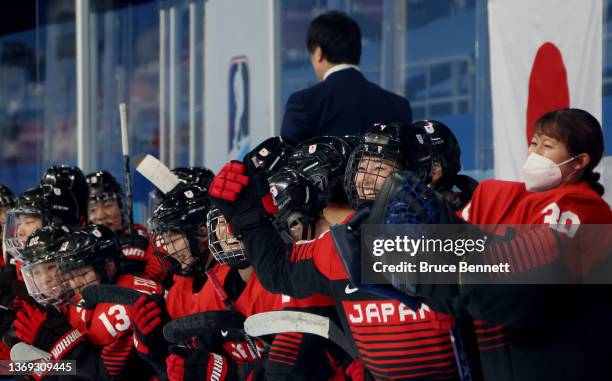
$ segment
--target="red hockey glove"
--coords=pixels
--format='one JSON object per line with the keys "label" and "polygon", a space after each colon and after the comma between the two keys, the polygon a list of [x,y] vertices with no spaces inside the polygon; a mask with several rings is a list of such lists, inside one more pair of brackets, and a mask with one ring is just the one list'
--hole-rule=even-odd
{"label": "red hockey glove", "polygon": [[[240,192],[236,194],[235,201],[228,201],[230,197],[222,198],[215,195],[221,195],[221,192],[210,192],[213,203],[221,212],[230,223],[233,232],[236,238],[240,239],[245,231],[261,225],[261,224],[272,220],[271,214],[275,213],[279,210],[273,203],[269,188],[269,184],[266,178],[264,170],[255,170],[252,176],[248,179],[247,184]],[[237,185],[234,189],[238,189]],[[232,192],[229,196],[233,196]]]}
{"label": "red hockey glove", "polygon": [[21,305],[22,309],[17,314],[13,323],[16,329],[16,336],[23,342],[32,345],[34,341],[37,332],[47,318],[46,313],[37,308],[32,306],[24,302]]}
{"label": "red hockey glove", "polygon": [[159,295],[150,295],[144,294],[138,298],[133,307],[135,312],[133,318],[135,344],[136,348],[141,356],[151,362],[157,362],[166,357],[168,345],[163,336],[163,326],[170,318],[166,310],[164,299]]}
{"label": "red hockey glove", "polygon": [[75,347],[79,343],[85,338],[78,330],[74,329],[60,312],[54,309],[50,309],[43,311],[24,303],[24,311],[18,312],[14,325],[17,331],[16,335],[21,340],[38,348],[51,353],[53,359],[60,360]]}
{"label": "red hockey glove", "polygon": [[243,163],[236,161],[232,161],[225,164],[219,173],[214,178],[209,188],[209,194],[214,197],[222,200],[226,200],[231,202],[235,201],[237,197],[247,185],[249,180],[247,176],[244,175],[246,167]]}

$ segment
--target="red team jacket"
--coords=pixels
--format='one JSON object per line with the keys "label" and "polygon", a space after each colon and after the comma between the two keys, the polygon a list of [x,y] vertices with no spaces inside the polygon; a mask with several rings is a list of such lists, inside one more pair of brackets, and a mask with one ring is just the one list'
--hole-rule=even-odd
{"label": "red team jacket", "polygon": [[[596,336],[609,337],[611,332],[609,328],[597,332],[597,319],[581,322],[580,308],[572,303],[564,309],[563,302],[569,302],[576,292],[583,294],[579,305],[584,307],[589,297],[593,297],[604,289],[593,289],[586,285],[582,287],[539,285],[526,290],[517,303],[511,298],[515,290],[483,286],[466,290],[462,298],[467,301],[468,310],[476,319],[476,331],[485,380],[512,380],[585,379],[589,379],[587,374],[576,370],[576,364],[599,362],[592,354],[586,355],[586,343],[598,340]],[[571,185],[565,185],[543,192],[527,192],[524,183],[488,179],[480,184],[460,215],[470,224],[553,224],[558,232],[558,240],[539,239],[534,235],[523,240],[515,240],[510,243],[510,248],[516,248],[516,254],[506,257],[515,272],[532,271],[549,266],[562,259],[571,272],[573,262],[580,259],[580,275],[586,273],[602,258],[589,252],[577,252],[582,258],[559,258],[563,254],[572,256],[571,250],[558,249],[557,245],[571,247],[573,237],[578,237],[581,233],[588,234],[587,229],[579,230],[582,224],[612,224],[612,214],[607,203],[584,182]],[[610,248],[610,236],[593,238],[599,240],[608,240],[603,244]],[[550,376],[550,368],[559,370],[559,375]],[[606,304],[596,303],[605,311],[609,309]],[[523,335],[531,336],[532,343],[524,340]],[[525,226],[524,234],[531,234],[527,230],[534,227]],[[548,356],[553,363],[545,363]],[[609,348],[609,342],[601,347]],[[560,299],[552,299],[553,294]],[[600,373],[594,371],[595,378]],[[512,329],[523,329],[517,332]]]}

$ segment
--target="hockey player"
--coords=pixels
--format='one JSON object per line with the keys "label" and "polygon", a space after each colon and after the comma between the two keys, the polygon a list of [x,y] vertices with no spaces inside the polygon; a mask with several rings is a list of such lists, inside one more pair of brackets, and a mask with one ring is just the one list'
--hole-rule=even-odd
{"label": "hockey player", "polygon": [[79,223],[78,208],[76,201],[71,192],[60,186],[43,185],[30,189],[21,194],[17,200],[15,207],[8,211],[6,224],[3,233],[3,248],[8,254],[16,255],[18,250],[22,247],[30,234],[36,229],[52,223],[58,223],[73,227]]}
{"label": "hockey player", "polygon": [[139,357],[134,345],[132,320],[135,314],[134,306],[106,303],[97,304],[93,309],[82,308],[79,304],[83,287],[94,284],[109,283],[148,294],[162,294],[163,288],[151,280],[127,274],[119,274],[119,259],[122,252],[115,236],[105,225],[90,225],[84,230],[71,233],[59,243],[56,262],[64,287],[74,294],[67,313],[70,323],[86,335],[88,341],[100,351],[100,356],[107,371],[113,379],[148,379],[154,375],[153,369]]}
{"label": "hockey player", "polygon": [[62,165],[53,165],[44,174],[41,180],[41,185],[47,184],[62,187],[72,193],[77,203],[78,209],[79,221],[78,226],[82,227],[87,224],[87,212],[88,188],[85,177],[81,169],[76,166]]}
{"label": "hockey player", "polygon": [[443,195],[452,209],[456,211],[461,210],[470,199],[478,183],[477,181],[467,175],[459,174],[461,167],[461,150],[457,139],[449,127],[439,121],[431,120],[413,122],[412,128],[417,130],[416,137],[423,140],[429,151],[431,156],[429,173],[423,180],[435,190]]}
{"label": "hockey player", "polygon": [[149,226],[160,262],[166,272],[172,275],[173,283],[167,293],[165,302],[159,298],[141,297],[134,306],[137,311],[134,319],[137,348],[141,356],[159,369],[164,369],[169,345],[164,338],[162,331],[163,326],[170,318],[175,319],[190,314],[201,290],[207,280],[206,271],[216,264],[209,252],[206,230],[206,216],[210,209],[210,199],[206,191],[197,185],[191,184],[170,192],[156,209],[149,221]]}
{"label": "hockey player", "polygon": [[23,302],[14,322],[16,339],[51,354],[51,360],[76,360],[77,379],[90,380],[111,380],[103,363],[99,361],[97,353],[85,339],[83,333],[71,325],[63,313],[72,294],[70,289],[65,288],[59,276],[57,261],[57,251],[62,241],[70,231],[68,227],[51,224],[36,230],[30,235],[24,248],[20,253],[23,264],[21,270],[24,281],[30,294],[38,304],[34,303]]}
{"label": "hockey player", "polygon": [[[417,311],[395,300],[386,299],[360,290],[351,284],[329,234],[325,233],[316,240],[295,243],[288,255],[285,245],[269,222],[260,199],[264,195],[265,181],[256,171],[246,182],[239,176],[244,176],[240,166],[226,166],[213,181],[210,191],[214,204],[219,206],[228,217],[235,232],[243,239],[253,267],[267,289],[301,298],[317,293],[334,296],[338,313],[346,331],[351,337],[369,376],[378,379],[452,379],[457,377],[456,366],[447,325],[451,323],[448,317],[433,311],[423,304]],[[344,188],[353,209],[374,201],[386,178],[392,171],[402,169],[418,170],[420,159],[425,160],[428,154],[408,125],[379,125],[364,135],[364,142],[353,151],[345,177]],[[348,209],[345,219],[351,215]]]}
{"label": "hockey player", "polygon": [[135,223],[130,232],[128,228],[129,220],[127,213],[124,194],[117,180],[106,170],[87,174],[86,180],[89,187],[88,206],[89,222],[96,224],[103,224],[117,234],[122,250],[121,272],[141,276],[156,282],[161,283],[167,276],[154,254],[152,245],[150,245],[148,234],[144,226]]}

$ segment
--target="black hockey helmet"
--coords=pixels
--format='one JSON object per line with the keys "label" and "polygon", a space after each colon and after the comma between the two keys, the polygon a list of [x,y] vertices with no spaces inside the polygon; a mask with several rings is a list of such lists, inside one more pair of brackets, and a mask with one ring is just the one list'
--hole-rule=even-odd
{"label": "black hockey helmet", "polygon": [[342,188],[344,175],[346,171],[346,165],[353,149],[353,145],[343,138],[332,136],[326,136],[310,139],[296,146],[292,154],[287,160],[286,166],[293,168],[301,172],[313,182],[328,199],[338,193],[344,193]]}
{"label": "black hockey helmet", "polygon": [[291,231],[301,225],[302,232],[300,240],[312,238],[315,230],[315,225],[320,218],[326,202],[321,190],[316,186],[312,180],[308,178],[301,172],[289,167],[284,167],[278,171],[269,178],[270,190],[275,204],[279,210],[274,219],[274,225],[287,243],[293,242]]}
{"label": "black hockey helmet", "polygon": [[348,163],[344,180],[344,189],[351,206],[356,209],[364,204],[373,202],[376,197],[386,178],[391,172],[399,170],[409,170],[417,172],[427,172],[421,168],[425,164],[429,164],[430,154],[424,142],[418,141],[414,131],[409,124],[393,123],[376,123],[363,135],[363,140],[353,151]]}
{"label": "black hockey helmet", "polygon": [[451,188],[455,177],[461,169],[461,150],[457,138],[449,127],[439,121],[431,120],[424,120],[413,123],[412,127],[417,130],[417,138],[423,139],[429,147],[432,163],[436,162],[440,165],[442,172],[440,179],[436,183],[435,189],[440,190],[447,190]]}
{"label": "black hockey helmet", "polygon": [[[21,194],[17,200],[15,207],[11,209],[7,212],[5,228],[3,232],[3,248],[5,252],[14,256],[18,255],[17,251],[22,247],[31,231],[25,227],[20,228],[21,220],[28,216],[40,219],[38,228],[53,223],[60,225],[66,225],[74,228],[79,223],[78,207],[72,193],[64,188],[45,184],[28,190]],[[34,226],[30,228],[33,230]]]}
{"label": "black hockey helmet", "polygon": [[[104,224],[118,231],[122,231],[124,226],[128,220],[127,211],[125,207],[125,203],[124,194],[120,185],[114,176],[107,171],[102,171],[94,172],[87,175],[86,178],[89,189],[88,206],[89,221],[93,223]],[[106,203],[109,202],[116,202],[119,208],[119,216],[113,213],[113,209],[103,208],[106,213],[102,213],[92,214],[95,210],[91,208],[99,207],[99,203]]]}
{"label": "black hockey helmet", "polygon": [[[101,283],[107,283],[111,282],[116,274],[108,274],[106,267],[107,262],[114,262],[117,269],[119,268],[119,262],[121,255],[121,247],[116,236],[107,226],[92,224],[82,230],[74,232],[64,238],[60,244],[57,253],[57,262],[59,270],[64,275],[62,279],[66,280],[70,277],[79,276],[78,271],[90,265],[98,276]],[[78,282],[84,288],[84,282]]]}
{"label": "black hockey helmet", "polygon": [[0,207],[13,207],[15,203],[16,199],[13,193],[7,186],[0,184]]}
{"label": "black hockey helmet", "polygon": [[28,293],[40,304],[45,306],[49,305],[53,305],[59,308],[67,302],[71,296],[68,290],[63,287],[60,275],[57,266],[57,252],[64,238],[71,233],[71,229],[65,225],[52,224],[35,230],[28,238],[24,247],[20,252],[19,258],[22,262],[21,271]]}
{"label": "black hockey helmet", "polygon": [[177,167],[171,171],[178,176],[180,180],[188,184],[192,184],[197,185],[207,191],[215,175],[211,170],[205,167]]}
{"label": "black hockey helmet", "polygon": [[286,159],[291,153],[293,147],[279,136],[275,136],[265,140],[248,153],[247,153],[243,159],[244,164],[247,166],[247,175],[250,175],[255,169],[260,168],[264,170],[269,175],[274,171],[284,165]]}
{"label": "black hockey helmet", "polygon": [[61,165],[53,165],[45,172],[41,181],[41,184],[48,184],[63,187],[72,192],[77,202],[79,210],[79,216],[85,221],[87,220],[88,188],[87,182],[83,173],[77,166]]}
{"label": "black hockey helmet", "polygon": [[[148,222],[149,231],[155,240],[154,245],[157,253],[163,255],[161,263],[166,268],[168,256],[176,260],[169,269],[179,274],[188,275],[197,269],[201,269],[201,263],[207,259],[208,253],[208,246],[206,240],[206,217],[211,207],[211,201],[207,191],[197,185],[191,184],[169,192],[157,207]],[[177,242],[180,238],[181,242]]]}

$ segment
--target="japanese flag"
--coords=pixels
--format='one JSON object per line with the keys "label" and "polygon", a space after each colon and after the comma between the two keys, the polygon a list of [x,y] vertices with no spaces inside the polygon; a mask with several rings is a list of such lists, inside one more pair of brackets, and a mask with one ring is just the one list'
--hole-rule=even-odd
{"label": "japanese flag", "polygon": [[488,20],[490,40],[490,55],[495,175],[497,179],[521,180],[521,169],[527,156],[528,143],[534,122],[546,112],[563,107],[581,108],[589,112],[601,122],[602,110],[602,1],[566,0],[488,0]]}

